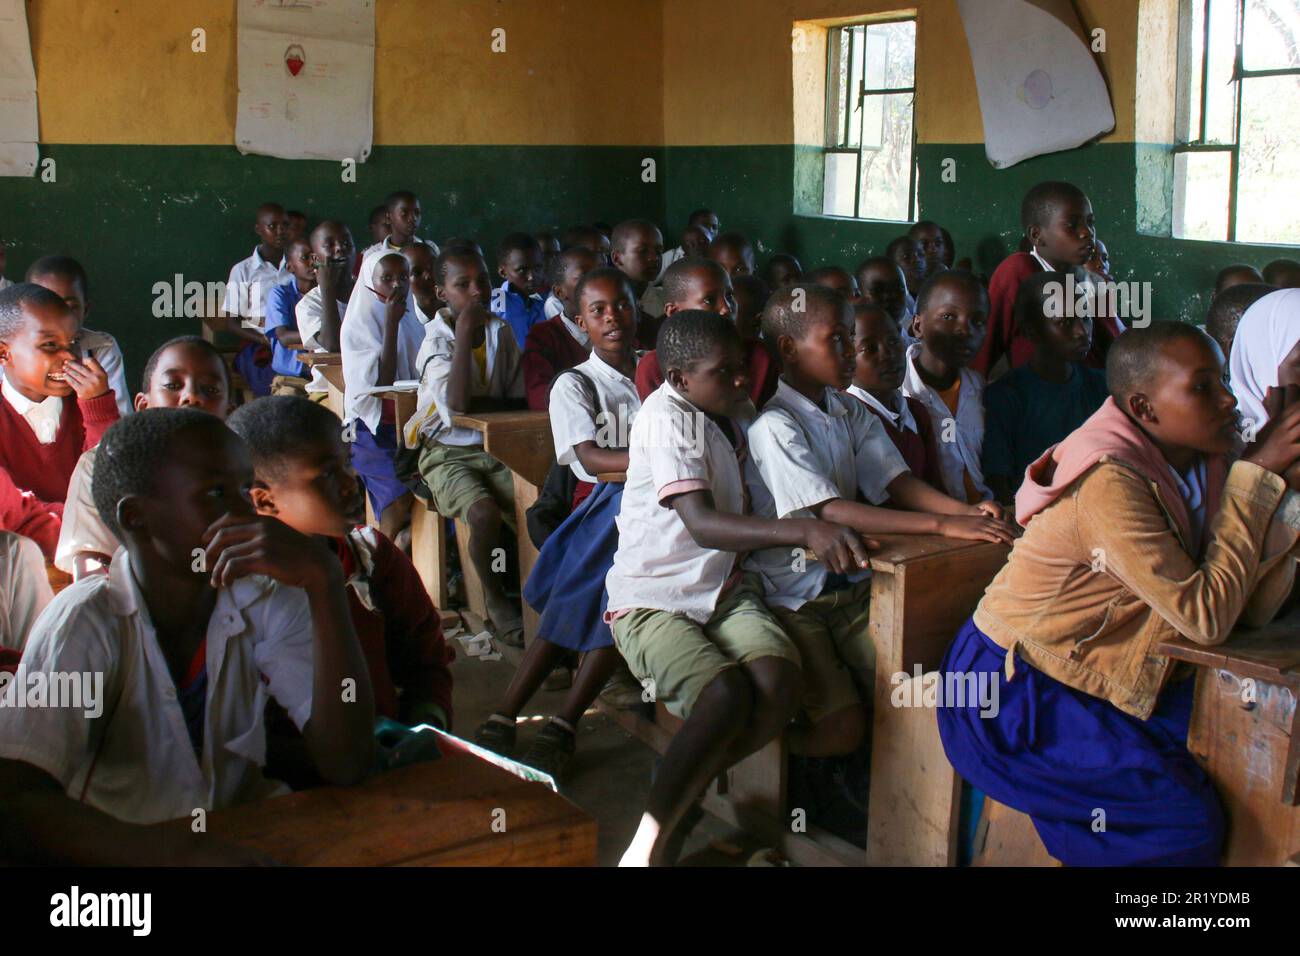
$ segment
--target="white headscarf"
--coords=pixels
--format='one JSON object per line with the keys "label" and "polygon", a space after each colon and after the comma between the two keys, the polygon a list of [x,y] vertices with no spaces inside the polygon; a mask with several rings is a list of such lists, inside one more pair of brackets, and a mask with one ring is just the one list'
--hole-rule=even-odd
{"label": "white headscarf", "polygon": [[[382,400],[365,392],[377,384],[379,365],[382,352],[386,305],[371,288],[374,272],[381,258],[390,252],[382,251],[366,256],[348,303],[340,333],[345,383],[345,420],[361,419],[373,434],[378,428],[382,412]],[[400,321],[397,339],[397,360],[395,380],[417,378],[415,361],[425,332],[417,316],[413,293],[408,289],[406,311]]]}
{"label": "white headscarf", "polygon": [[1244,424],[1254,421],[1256,431],[1269,420],[1263,402],[1268,388],[1278,385],[1278,367],[1300,340],[1300,289],[1283,289],[1268,294],[1249,307],[1240,320],[1232,347],[1229,363],[1232,390],[1238,401],[1238,409]]}

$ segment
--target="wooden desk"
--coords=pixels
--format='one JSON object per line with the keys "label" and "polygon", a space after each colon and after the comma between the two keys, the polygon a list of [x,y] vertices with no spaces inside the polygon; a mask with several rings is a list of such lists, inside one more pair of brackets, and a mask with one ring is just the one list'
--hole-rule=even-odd
{"label": "wooden desk", "polygon": [[[264,800],[208,814],[207,833],[232,842],[256,848],[289,865],[310,866],[579,866],[596,865],[597,822],[544,784],[527,782],[469,753],[441,743],[442,759],[381,774],[354,787],[325,787]],[[502,816],[496,810],[504,810],[504,832],[495,831],[492,824]],[[192,822],[186,817],[173,825],[189,827]]]}
{"label": "wooden desk", "polygon": [[318,369],[327,383],[328,395],[326,405],[341,419],[345,418],[344,383],[342,356],[340,352],[319,352],[308,350],[298,350],[297,356],[303,364],[314,370]]}
{"label": "wooden desk", "polygon": [[[514,475],[515,514],[519,561],[519,579],[521,590],[528,577],[538,554],[527,532],[526,511],[537,499],[554,459],[554,446],[547,412],[522,410],[455,415],[452,420],[454,425],[471,429],[482,433],[484,450],[507,466]],[[539,616],[527,603],[523,602],[524,635],[526,644],[530,644],[537,631]]]}
{"label": "wooden desk", "polygon": [[1158,652],[1197,666],[1194,706],[1187,746],[1212,779],[1224,806],[1228,824],[1223,863],[1227,865],[1284,865],[1300,851],[1300,811],[1297,794],[1300,771],[1300,732],[1296,704],[1300,689],[1300,611],[1295,611],[1263,628],[1237,630],[1224,645],[1205,647],[1180,638],[1160,644]]}

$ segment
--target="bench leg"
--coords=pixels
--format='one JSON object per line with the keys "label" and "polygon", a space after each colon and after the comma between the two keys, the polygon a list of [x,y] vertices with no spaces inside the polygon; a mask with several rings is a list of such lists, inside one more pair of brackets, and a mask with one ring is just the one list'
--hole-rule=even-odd
{"label": "bench leg", "polygon": [[468,544],[470,533],[469,525],[458,518],[455,523],[457,545],[468,609],[486,624],[490,619],[487,608],[483,584],[471,559]]}
{"label": "bench leg", "polygon": [[972,865],[989,867],[1004,866],[1061,866],[1059,862],[1050,856],[1043,845],[1031,820],[1027,815],[997,802],[986,796],[982,810],[976,837],[976,850]]}
{"label": "bench leg", "polygon": [[[513,476],[517,535],[517,550],[519,566],[519,585],[522,592],[538,555],[538,551],[527,533],[526,512],[538,499],[539,489],[516,474]],[[525,646],[529,646],[536,635],[540,617],[526,601],[521,599],[524,628],[524,636]]]}
{"label": "bench leg", "polygon": [[435,607],[444,612],[448,610],[450,604],[446,555],[446,532],[444,518],[422,499],[416,498],[411,511],[411,540],[413,563]]}

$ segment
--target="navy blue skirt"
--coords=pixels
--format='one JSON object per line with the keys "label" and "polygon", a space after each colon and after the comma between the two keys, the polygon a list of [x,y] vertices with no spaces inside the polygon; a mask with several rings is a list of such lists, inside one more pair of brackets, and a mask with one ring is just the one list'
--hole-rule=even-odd
{"label": "navy blue skirt", "polygon": [[623,487],[622,483],[601,483],[545,541],[525,585],[523,597],[540,616],[537,636],[553,644],[582,653],[614,645],[611,629],[603,620],[607,605],[605,578],[613,562],[618,543],[616,519],[620,509]]}
{"label": "navy blue skirt", "polygon": [[399,447],[396,429],[393,424],[381,423],[375,433],[371,433],[365,423],[357,418],[356,423],[355,439],[352,445],[352,466],[362,480],[376,519],[382,516],[383,512],[409,490],[397,476],[395,462]]}
{"label": "navy blue skirt", "polygon": [[1017,658],[1015,677],[1007,682],[1004,668],[1006,651],[981,632],[970,619],[952,644],[940,669],[946,675],[973,674],[989,688],[983,700],[943,700],[936,714],[947,757],[961,776],[999,802],[1030,815],[1049,854],[1069,866],[1213,866],[1219,863],[1224,833],[1223,813],[1211,783],[1186,747],[1194,682],[1190,679],[1167,685],[1146,722],[1123,712],[1106,701],[1066,686]]}

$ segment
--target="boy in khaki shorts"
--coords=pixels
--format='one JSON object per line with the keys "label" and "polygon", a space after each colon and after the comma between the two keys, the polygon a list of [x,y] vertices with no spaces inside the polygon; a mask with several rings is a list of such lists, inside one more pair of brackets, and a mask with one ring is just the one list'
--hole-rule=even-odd
{"label": "boy in khaki shorts", "polygon": [[752,416],[743,344],[729,317],[688,309],[667,318],[658,336],[658,355],[667,380],[647,398],[630,432],[628,473],[618,523],[619,547],[607,578],[608,610],[615,642],[632,671],[671,712],[685,719],[658,769],[641,824],[621,862],[625,865],[671,864],[690,824],[682,822],[713,777],[780,734],[799,707],[802,694],[798,652],[763,603],[761,579],[738,572],[736,554],[762,547],[810,547],[837,573],[866,566],[866,550],[858,536],[847,528],[818,520],[763,520],[747,516],[743,466],[746,427]]}

